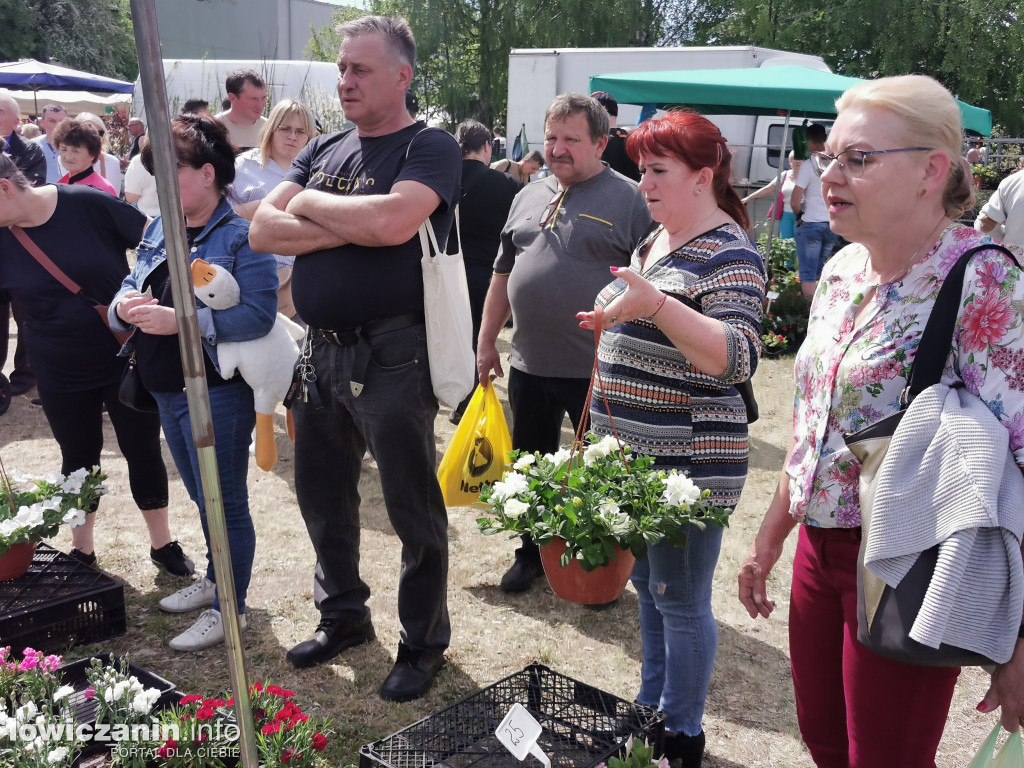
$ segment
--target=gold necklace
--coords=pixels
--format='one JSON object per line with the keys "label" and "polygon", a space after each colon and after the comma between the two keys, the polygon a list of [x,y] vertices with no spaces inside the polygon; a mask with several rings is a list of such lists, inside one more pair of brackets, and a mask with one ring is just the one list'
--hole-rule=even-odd
{"label": "gold necklace", "polygon": [[[917,257],[926,244],[930,242],[934,244],[948,225],[943,224],[947,218],[944,213],[937,225],[933,226],[918,247],[906,262],[902,270],[887,279],[882,279],[880,273],[878,282],[872,282],[868,276],[868,272],[870,265],[870,253],[866,256],[864,270],[865,279],[871,286],[876,287],[880,285],[893,283],[903,278],[913,267],[917,262]],[[938,226],[939,232],[936,238],[931,237]]]}

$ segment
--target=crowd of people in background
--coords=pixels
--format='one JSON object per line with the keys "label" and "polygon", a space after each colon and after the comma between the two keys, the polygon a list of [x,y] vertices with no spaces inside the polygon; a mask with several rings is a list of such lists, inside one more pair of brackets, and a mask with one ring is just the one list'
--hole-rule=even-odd
{"label": "crowd of people in background", "polygon": [[[479,384],[506,376],[514,449],[557,452],[564,420],[617,436],[661,467],[684,472],[720,506],[735,508],[746,480],[749,452],[746,404],[739,389],[758,369],[767,276],[744,203],[771,195],[783,237],[795,237],[801,289],[811,304],[808,340],[796,359],[795,436],[774,498],[739,578],[740,600],[753,617],[772,613],[765,582],[791,529],[800,526],[789,624],[800,731],[818,765],[932,766],[957,673],[884,661],[849,640],[861,519],[849,491],[857,483],[840,430],[894,410],[915,338],[910,318],[934,298],[934,281],[968,245],[1024,242],[1024,170],[1007,178],[978,214],[977,233],[952,224],[974,201],[959,151],[960,117],[949,93],[929,77],[885,78],[846,93],[830,135],[820,123],[807,127],[808,161],[793,157],[781,178],[741,200],[731,184],[732,150],[714,123],[695,112],[672,111],[629,130],[617,125],[618,104],[610,93],[560,94],[544,111],[544,150],[504,158],[501,132],[468,119],[452,135],[423,121],[412,83],[417,47],[404,19],[367,16],[341,25],[338,91],[349,129],[319,136],[311,110],[292,94],[269,106],[267,83],[252,69],[229,74],[222,112],[191,98],[170,124],[189,256],[233,274],[241,300],[228,310],[196,303],[241,629],[257,545],[246,480],[255,417],[253,391],[240,375],[222,376],[217,345],[268,334],[278,311],[305,326],[294,403],[296,500],[317,557],[312,579],[317,626],[286,654],[296,668],[316,666],[377,637],[359,568],[360,468],[367,454],[375,460],[388,516],[402,544],[397,603],[401,641],[380,697],[403,702],[426,694],[444,664],[453,629],[448,610],[448,516],[435,473],[437,400],[432,391],[427,352],[418,229],[431,226],[440,244],[464,252]],[[104,412],[128,463],[131,492],[148,526],[153,564],[188,582],[158,603],[166,613],[201,613],[169,646],[188,653],[224,642],[225,630],[183,372],[153,149],[139,117],[127,120],[122,157],[113,155],[104,119],[47,103],[35,124],[22,124],[16,100],[0,91],[0,319],[12,304],[18,333],[9,391],[39,404],[61,450],[63,473],[100,464]],[[685,548],[654,544],[633,571],[643,649],[639,702],[665,712],[666,756],[687,768],[700,768],[705,750],[703,718],[718,640],[710,596],[724,529],[690,529]],[[990,332],[982,345],[957,347],[946,374],[986,399],[1010,431],[1011,449],[1024,456],[1024,404],[995,360],[1022,353],[1023,340]],[[160,428],[207,539],[207,566],[201,577],[168,528],[168,477],[160,454]],[[543,573],[537,545],[526,535],[499,584],[506,592],[526,592]],[[1005,296],[1020,293],[1017,267],[991,254],[967,278],[976,297],[986,297],[998,273]],[[1013,688],[1023,651],[997,672],[984,706],[1004,705],[1004,723],[1024,715]],[[116,391],[130,357],[158,410],[143,414],[120,403]],[[74,536],[73,557],[94,566],[94,508]],[[601,324],[599,393],[590,395],[594,324]],[[70,290],[34,252],[40,250],[82,289]],[[500,355],[497,337],[511,319],[511,353]],[[8,333],[0,337],[0,370],[7,360]],[[469,398],[449,415],[458,424]],[[132,333],[123,346],[110,331]],[[840,236],[852,244],[832,255]]]}

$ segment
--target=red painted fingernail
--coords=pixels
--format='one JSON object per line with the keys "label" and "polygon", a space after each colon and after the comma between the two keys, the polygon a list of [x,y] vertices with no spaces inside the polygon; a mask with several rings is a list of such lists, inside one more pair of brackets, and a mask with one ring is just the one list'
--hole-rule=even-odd
{"label": "red painted fingernail", "polygon": [[611,266],[610,269],[611,272],[617,272],[619,268],[616,266]]}
{"label": "red painted fingernail", "polygon": [[978,704],[976,710],[982,713],[983,713],[987,711],[986,703],[983,701]]}

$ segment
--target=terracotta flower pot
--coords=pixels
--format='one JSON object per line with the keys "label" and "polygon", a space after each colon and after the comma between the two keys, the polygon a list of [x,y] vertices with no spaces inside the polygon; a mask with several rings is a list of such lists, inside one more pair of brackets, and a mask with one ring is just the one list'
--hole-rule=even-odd
{"label": "terracotta flower pot", "polygon": [[621,595],[632,571],[635,559],[630,551],[616,547],[616,558],[606,565],[589,572],[585,571],[577,560],[572,560],[566,567],[561,566],[560,559],[566,548],[566,541],[557,537],[551,543],[539,547],[542,562],[549,584],[556,595],[564,600],[585,605],[599,605],[614,601]]}
{"label": "terracotta flower pot", "polygon": [[36,541],[11,545],[6,554],[0,557],[0,581],[8,581],[18,578],[26,573],[32,561],[36,546]]}

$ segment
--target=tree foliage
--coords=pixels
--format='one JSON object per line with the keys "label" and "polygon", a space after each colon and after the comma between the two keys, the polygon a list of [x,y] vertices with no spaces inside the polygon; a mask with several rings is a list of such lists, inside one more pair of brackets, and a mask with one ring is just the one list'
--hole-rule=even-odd
{"label": "tree foliage", "polygon": [[[370,0],[369,12],[385,15],[402,15],[409,21],[417,40],[418,64],[413,87],[424,110],[453,124],[472,117],[492,127],[505,121],[508,81],[508,52],[513,48],[641,46],[655,45],[660,36],[661,3],[669,0]],[[324,60],[335,59],[338,39],[331,29],[317,30],[314,44],[306,51]],[[336,23],[366,11],[345,7],[334,14]]]}
{"label": "tree foliage", "polygon": [[823,5],[815,0],[723,0],[713,25],[701,24],[689,42],[700,44],[752,44],[821,55],[836,72],[861,78],[916,73],[934,76],[962,100],[991,110],[995,121],[1018,135],[1024,127],[1020,104],[1024,97],[1024,17],[1019,0],[849,0]]}
{"label": "tree foliage", "polygon": [[[403,14],[412,25],[420,49],[420,61],[414,85],[427,109],[454,122],[473,116],[488,124],[500,124],[505,116],[509,49],[517,47],[647,46],[656,45],[755,45],[821,55],[835,72],[860,77],[921,73],[934,76],[962,100],[991,110],[995,121],[1014,135],[1024,131],[1024,11],[1019,0],[841,0],[823,5],[819,0],[370,0],[371,13]],[[335,38],[322,58],[333,59],[337,49]],[[353,8],[338,13],[358,15],[365,11]]]}
{"label": "tree foliage", "polygon": [[96,74],[133,81],[138,73],[138,69],[128,0],[0,0],[0,59],[10,61],[29,57],[57,63]]}

